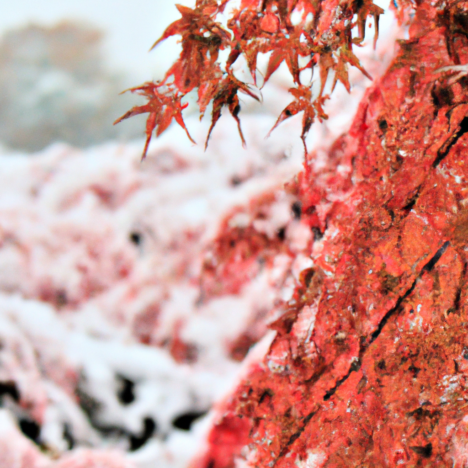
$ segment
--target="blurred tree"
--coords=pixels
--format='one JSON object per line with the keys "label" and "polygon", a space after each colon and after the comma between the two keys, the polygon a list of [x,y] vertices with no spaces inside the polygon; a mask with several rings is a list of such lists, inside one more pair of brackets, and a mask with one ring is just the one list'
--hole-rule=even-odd
{"label": "blurred tree", "polygon": [[55,141],[64,141],[74,145],[85,146],[120,137],[129,138],[139,134],[138,125],[132,124],[119,130],[112,126],[112,122],[130,102],[124,103],[115,97],[123,87],[123,78],[111,73],[106,67],[102,51],[102,33],[92,26],[66,21],[49,28],[36,25],[31,25],[6,33],[0,44],[0,140],[10,147],[30,151],[38,150]]}

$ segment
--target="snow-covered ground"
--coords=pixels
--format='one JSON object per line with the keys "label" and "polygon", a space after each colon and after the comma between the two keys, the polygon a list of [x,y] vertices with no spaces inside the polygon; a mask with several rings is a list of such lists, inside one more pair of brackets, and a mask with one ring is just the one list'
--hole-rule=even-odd
{"label": "snow-covered ground", "polygon": [[[265,334],[264,317],[290,291],[299,272],[312,263],[306,252],[313,234],[294,216],[293,197],[283,186],[301,170],[303,154],[298,118],[289,120],[264,139],[275,120],[274,113],[248,114],[241,120],[249,147],[243,151],[232,118],[224,116],[214,131],[208,151],[190,144],[181,128],[173,127],[152,145],[147,159],[140,163],[142,142],[124,145],[112,143],[82,151],[58,143],[37,154],[2,153],[0,161],[0,468],[185,467],[201,445],[215,406],[234,383],[246,364],[240,362],[249,346]],[[205,278],[220,260],[214,254],[226,231],[250,227],[268,245],[271,253],[237,289],[228,278],[217,283]],[[353,71],[354,89],[350,96],[339,86],[327,109],[331,117],[327,123],[314,125],[308,140],[310,149],[317,150],[317,165],[324,156],[322,149],[347,129],[368,83]],[[368,48],[360,52],[370,73],[378,77],[392,56],[393,35],[375,52]],[[197,141],[202,142],[208,123],[187,122]],[[272,87],[267,93],[287,101],[287,92]],[[266,334],[255,357],[266,345],[270,336]],[[251,341],[242,348],[242,339],[247,335]],[[286,247],[278,247],[278,235]]]}
{"label": "snow-covered ground", "polygon": [[[291,219],[290,202],[281,192],[282,184],[300,170],[302,145],[290,148],[286,127],[266,141],[262,138],[271,123],[267,118],[252,117],[243,123],[250,140],[249,151],[243,151],[229,119],[224,119],[208,152],[186,143],[185,137],[176,127],[154,145],[146,162],[140,163],[141,145],[121,146],[111,144],[83,152],[58,144],[35,156],[5,154],[0,157],[0,333],[2,341],[0,379],[4,386],[4,424],[12,430],[10,414],[23,425],[36,423],[41,429],[34,437],[49,455],[69,451],[70,445],[130,450],[145,442],[144,447],[127,456],[139,466],[185,466],[197,446],[203,426],[187,431],[190,419],[207,411],[228,389],[240,366],[230,355],[230,344],[245,330],[255,311],[271,309],[275,296],[275,283],[289,265],[279,257],[275,268],[262,272],[237,295],[227,294],[201,301],[197,280],[205,252],[218,231],[222,220],[235,207],[248,207],[251,200],[264,192],[279,190],[268,224],[272,234]],[[181,355],[173,338],[180,335],[180,345],[193,351]]]}

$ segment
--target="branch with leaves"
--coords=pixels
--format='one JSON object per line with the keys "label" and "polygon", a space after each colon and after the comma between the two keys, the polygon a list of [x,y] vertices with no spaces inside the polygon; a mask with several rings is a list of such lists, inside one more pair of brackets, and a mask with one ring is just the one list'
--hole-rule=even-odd
{"label": "branch with leaves", "polygon": [[[155,43],[152,49],[167,38],[177,35],[181,37],[182,51],[178,59],[171,67],[161,82],[149,82],[129,90],[148,99],[145,105],[135,107],[118,119],[115,123],[137,114],[148,113],[146,132],[147,137],[143,155],[144,159],[154,131],[158,137],[169,126],[173,119],[186,131],[188,137],[192,140],[183,120],[182,111],[187,105],[182,103],[183,98],[193,90],[197,90],[199,110],[201,118],[212,102],[212,120],[206,143],[225,106],[237,122],[240,136],[245,145],[239,118],[240,106],[238,93],[244,93],[258,100],[255,90],[257,82],[257,60],[259,53],[270,55],[263,86],[280,66],[285,61],[295,86],[289,90],[295,100],[284,109],[272,130],[283,121],[303,111],[301,136],[306,152],[305,137],[317,117],[320,121],[327,118],[322,106],[329,96],[323,93],[329,74],[334,73],[333,89],[339,80],[349,92],[348,65],[356,67],[369,77],[353,51],[353,46],[361,45],[365,37],[365,26],[369,16],[374,18],[376,40],[378,36],[379,17],[384,11],[370,0],[241,0],[239,7],[232,10],[225,27],[219,20],[231,0],[197,0],[194,8],[176,5],[182,17],[170,25]],[[243,55],[253,79],[254,85],[247,84],[234,76],[233,65]],[[312,83],[306,84],[301,83],[301,71],[308,69],[313,73],[318,66],[321,87],[317,97],[312,97]],[[228,51],[228,57],[224,65],[219,58],[219,53],[224,50]],[[307,61],[307,66],[300,68],[300,57]],[[352,37],[352,30],[357,25],[358,37]]]}

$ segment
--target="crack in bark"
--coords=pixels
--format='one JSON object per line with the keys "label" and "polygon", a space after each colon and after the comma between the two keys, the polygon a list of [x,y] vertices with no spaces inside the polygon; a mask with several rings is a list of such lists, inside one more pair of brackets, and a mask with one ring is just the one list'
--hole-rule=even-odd
{"label": "crack in bark", "polygon": [[465,276],[466,278],[467,264],[465,263],[464,262],[462,271],[460,276],[460,280],[458,285],[456,291],[453,303],[453,306],[448,309],[446,313],[447,315],[452,313],[456,313],[460,311],[461,305],[461,298],[463,290],[463,287]]}
{"label": "crack in bark", "polygon": [[399,308],[404,300],[412,293],[415,288],[418,281],[424,273],[432,270],[441,257],[445,252],[450,244],[447,240],[438,251],[434,255],[424,266],[421,271],[418,275],[413,282],[411,286],[403,295],[399,297],[395,306],[387,312],[379,324],[376,330],[371,334],[371,338],[367,344],[363,349],[362,352],[365,353],[369,346],[375,341],[382,331],[383,327],[387,324],[388,321],[392,316]]}
{"label": "crack in bark", "polygon": [[303,424],[301,428],[296,432],[292,434],[288,441],[283,448],[278,456],[275,460],[272,468],[274,468],[274,467],[279,460],[284,456],[285,456],[287,452],[289,447],[298,439],[305,429],[307,425],[315,414],[316,414],[318,410],[315,410],[307,415],[303,420]]}
{"label": "crack in bark", "polygon": [[447,240],[438,250],[434,255],[424,266],[407,291],[399,297],[395,306],[386,313],[380,322],[376,330],[370,335],[370,339],[365,345],[361,347],[358,358],[353,361],[347,374],[336,382],[335,386],[327,391],[323,399],[327,401],[335,394],[338,389],[349,377],[351,373],[359,370],[361,366],[362,360],[365,353],[369,347],[378,337],[389,320],[400,307],[403,302],[414,290],[419,280],[424,273],[432,270],[445,252],[450,244]]}
{"label": "crack in bark", "polygon": [[424,273],[432,270],[441,257],[445,252],[450,244],[447,240],[442,246],[426,264],[418,275],[413,282],[411,286],[403,295],[399,297],[395,306],[387,312],[379,324],[376,330],[371,334],[371,338],[366,346],[364,347],[363,352],[365,352],[369,346],[371,344],[375,341],[380,334],[383,328],[394,313],[398,310],[402,303],[413,291],[418,281]]}
{"label": "crack in bark", "polygon": [[362,360],[361,362],[361,358],[358,358],[353,361],[348,372],[348,373],[336,382],[335,386],[328,390],[323,398],[324,401],[328,401],[336,392],[341,385],[347,380],[351,373],[359,370],[361,366]]}
{"label": "crack in bark", "polygon": [[414,195],[408,200],[406,204],[406,205],[401,209],[407,213],[409,213],[415,205],[421,193],[421,189],[423,185],[424,184],[420,184],[416,189]]}
{"label": "crack in bark", "polygon": [[464,134],[468,132],[468,117],[464,117],[460,124],[459,123],[459,128],[457,132],[449,138],[447,142],[438,150],[437,156],[432,165],[433,168],[436,168],[440,163],[448,154],[451,149]]}
{"label": "crack in bark", "polygon": [[[358,358],[353,361],[347,374],[336,382],[334,386],[328,390],[323,398],[324,401],[328,401],[336,392],[343,383],[348,379],[352,372],[357,372],[361,367],[363,357],[369,347],[378,337],[389,320],[398,310],[403,302],[414,290],[419,280],[423,274],[432,270],[450,245],[450,241],[446,241],[437,251],[433,256],[423,267],[407,291],[399,297],[395,306],[386,313],[380,322],[377,328],[370,336],[370,340],[361,347]],[[312,418],[318,411],[317,409],[306,416],[303,420],[303,424],[301,428],[291,436],[276,459],[273,466],[274,467],[279,460],[286,455],[288,449],[301,435]]]}

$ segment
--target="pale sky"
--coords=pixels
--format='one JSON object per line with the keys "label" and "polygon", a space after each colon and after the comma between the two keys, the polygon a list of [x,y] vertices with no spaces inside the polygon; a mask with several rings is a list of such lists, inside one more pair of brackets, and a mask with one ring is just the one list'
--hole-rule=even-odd
{"label": "pale sky", "polygon": [[22,0],[0,0],[0,35],[8,29],[15,28],[30,23],[34,23],[42,25],[51,25],[63,19],[72,19],[88,21],[99,27],[108,33],[105,45],[110,64],[134,75],[137,80],[147,80],[156,76],[158,69],[167,69],[174,59],[176,39],[163,44],[155,51],[148,53],[148,49],[161,34],[167,25],[180,16],[174,5],[178,2],[189,6],[193,4],[193,0]]}

